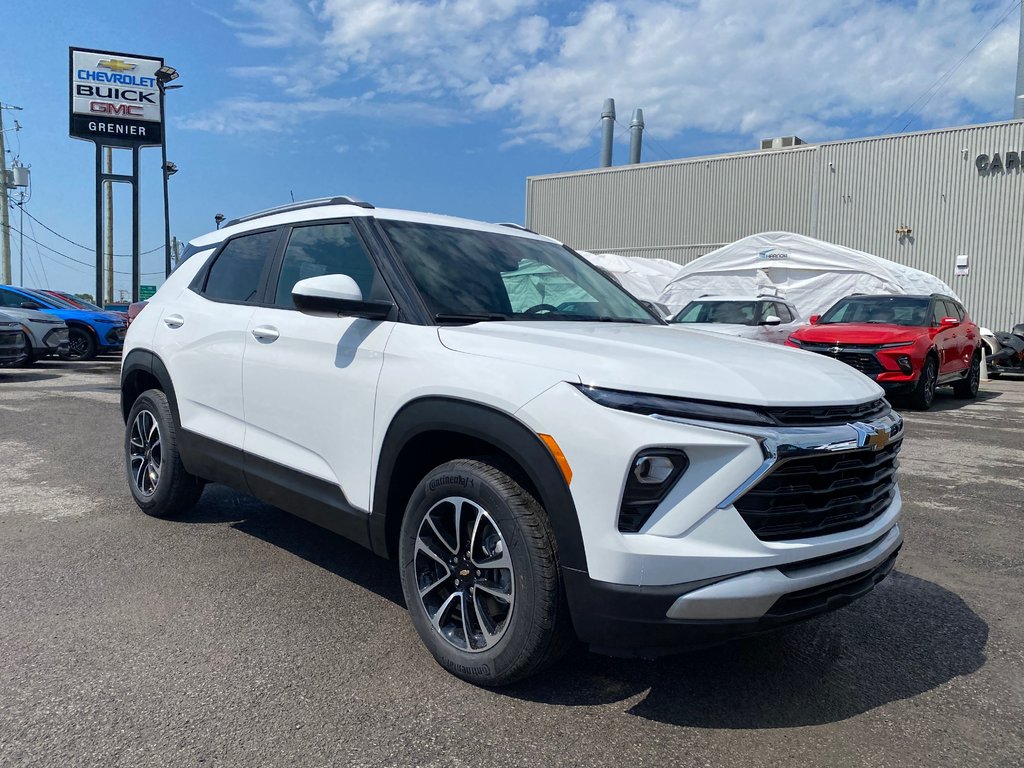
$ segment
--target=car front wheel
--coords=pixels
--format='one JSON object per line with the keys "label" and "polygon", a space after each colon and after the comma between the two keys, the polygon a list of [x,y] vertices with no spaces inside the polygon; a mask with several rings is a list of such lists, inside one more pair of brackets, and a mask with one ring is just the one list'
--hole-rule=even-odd
{"label": "car front wheel", "polygon": [[186,511],[198,501],[203,489],[203,481],[187,472],[182,463],[178,447],[176,430],[166,395],[160,390],[153,389],[143,392],[136,400],[127,419],[124,441],[126,472],[129,489],[136,503],[146,514],[156,517],[167,517]]}
{"label": "car front wheel", "polygon": [[425,645],[443,668],[471,683],[489,686],[505,685],[533,675],[558,659],[574,640],[558,567],[553,534],[545,511],[533,495],[506,473],[486,460],[455,460],[439,466],[422,479],[412,495],[403,519],[399,549],[403,590],[413,624]]}
{"label": "car front wheel", "polygon": [[929,410],[934,400],[938,374],[938,365],[935,357],[929,356],[926,360],[921,372],[917,383],[910,395],[910,405],[915,409],[924,411]]}

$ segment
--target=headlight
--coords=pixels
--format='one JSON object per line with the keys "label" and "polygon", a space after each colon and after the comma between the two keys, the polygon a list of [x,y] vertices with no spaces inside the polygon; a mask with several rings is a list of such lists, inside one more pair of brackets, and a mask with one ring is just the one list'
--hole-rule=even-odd
{"label": "headlight", "polygon": [[64,321],[60,319],[39,319],[29,318],[28,322],[37,324],[42,325],[64,325]]}
{"label": "headlight", "polygon": [[582,385],[574,385],[591,400],[605,407],[646,415],[657,415],[678,417],[702,421],[775,426],[777,421],[763,411],[751,406],[715,403],[706,401],[621,391]]}
{"label": "headlight", "polygon": [[907,341],[883,344],[879,346],[879,349],[887,349],[911,346],[916,342],[912,340]]}
{"label": "headlight", "polygon": [[796,346],[801,347],[803,346],[803,342],[794,336],[789,336],[787,340],[789,344],[790,343]]}

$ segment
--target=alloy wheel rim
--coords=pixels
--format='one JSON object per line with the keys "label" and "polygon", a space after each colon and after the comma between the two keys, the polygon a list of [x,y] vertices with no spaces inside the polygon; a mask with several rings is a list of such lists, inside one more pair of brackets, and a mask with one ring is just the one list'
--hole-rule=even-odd
{"label": "alloy wheel rim", "polygon": [[73,334],[69,341],[69,351],[71,357],[81,357],[84,353],[87,346],[85,338],[79,334]]}
{"label": "alloy wheel rim", "polygon": [[129,468],[131,477],[137,491],[145,497],[153,496],[159,483],[162,461],[162,446],[160,430],[155,416],[149,410],[141,410],[133,422],[130,435]]}
{"label": "alloy wheel rim", "polygon": [[935,393],[937,375],[934,364],[929,364],[926,369],[926,377],[927,375],[925,392],[926,400],[929,404],[933,401]]}
{"label": "alloy wheel rim", "polygon": [[976,393],[980,384],[980,359],[976,358],[972,363],[970,371],[970,385],[971,391]]}
{"label": "alloy wheel rim", "polygon": [[419,600],[433,628],[447,643],[464,652],[477,653],[491,649],[501,640],[510,623],[515,601],[513,564],[506,540],[490,514],[479,504],[469,499],[453,496],[444,498],[433,505],[422,520],[416,538],[413,563]]}

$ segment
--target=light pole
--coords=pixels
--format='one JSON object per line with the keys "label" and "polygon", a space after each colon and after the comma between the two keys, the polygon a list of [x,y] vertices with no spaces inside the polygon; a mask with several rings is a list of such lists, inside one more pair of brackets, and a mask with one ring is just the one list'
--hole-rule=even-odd
{"label": "light pole", "polygon": [[162,169],[165,242],[165,278],[171,274],[171,250],[170,235],[168,181],[169,176],[177,171],[177,167],[167,162],[166,143],[166,137],[167,123],[165,111],[165,91],[171,89],[180,88],[180,85],[167,85],[179,77],[177,70],[164,64],[156,72],[157,83],[160,95],[160,107],[161,119],[163,123],[161,133]]}
{"label": "light pole", "polygon": [[214,220],[216,225],[216,229],[219,230],[225,217],[222,213],[218,213],[214,215]]}

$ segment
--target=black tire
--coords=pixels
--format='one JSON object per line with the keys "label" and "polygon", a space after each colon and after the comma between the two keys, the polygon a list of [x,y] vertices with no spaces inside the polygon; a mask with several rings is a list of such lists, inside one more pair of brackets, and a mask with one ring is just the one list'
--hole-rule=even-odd
{"label": "black tire", "polygon": [[78,326],[74,326],[69,329],[69,359],[85,361],[95,358],[97,351],[97,342],[92,332],[87,329]]}
{"label": "black tire", "polygon": [[934,400],[938,374],[938,364],[935,356],[929,355],[926,359],[917,383],[911,392],[908,399],[911,407],[917,410],[925,411],[929,410]]}
{"label": "black tire", "polygon": [[22,333],[24,341],[26,356],[18,366],[19,367],[31,367],[38,359],[34,352],[31,340],[27,333]]}
{"label": "black tire", "polygon": [[[136,503],[143,512],[154,517],[167,517],[182,513],[194,506],[202,492],[204,482],[186,471],[180,457],[174,420],[165,394],[161,390],[152,389],[144,392],[135,400],[126,423],[124,442],[126,477],[129,489]],[[157,444],[149,445],[136,438],[140,434],[154,436]],[[155,426],[155,433],[149,431],[149,418]],[[147,469],[155,465],[156,479]],[[138,424],[142,427],[138,432],[134,431]],[[149,466],[144,463],[144,458],[149,460]]]}
{"label": "black tire", "polygon": [[971,361],[966,377],[961,381],[956,382],[953,387],[955,397],[961,399],[975,399],[977,395],[980,385],[981,352],[976,352]]}
{"label": "black tire", "polygon": [[[488,686],[506,685],[536,674],[560,658],[575,641],[558,565],[555,539],[546,513],[538,501],[513,478],[484,459],[454,460],[433,469],[415,488],[402,521],[399,550],[402,586],[412,623],[435,660],[449,672],[473,684]],[[452,602],[448,611],[435,611],[439,626],[436,630],[426,606]],[[434,547],[447,563],[425,555],[418,542]],[[445,527],[444,517],[459,521],[461,510],[462,537],[455,538],[455,526]],[[487,563],[510,562],[509,568],[487,568]],[[468,603],[475,610],[464,617],[460,608]],[[420,585],[433,585],[421,599]],[[493,597],[498,591],[509,595],[510,599]],[[429,513],[437,528],[425,521]],[[489,635],[483,629],[485,620],[489,625]],[[458,506],[447,500],[462,499]],[[440,529],[446,536],[435,535]]]}

